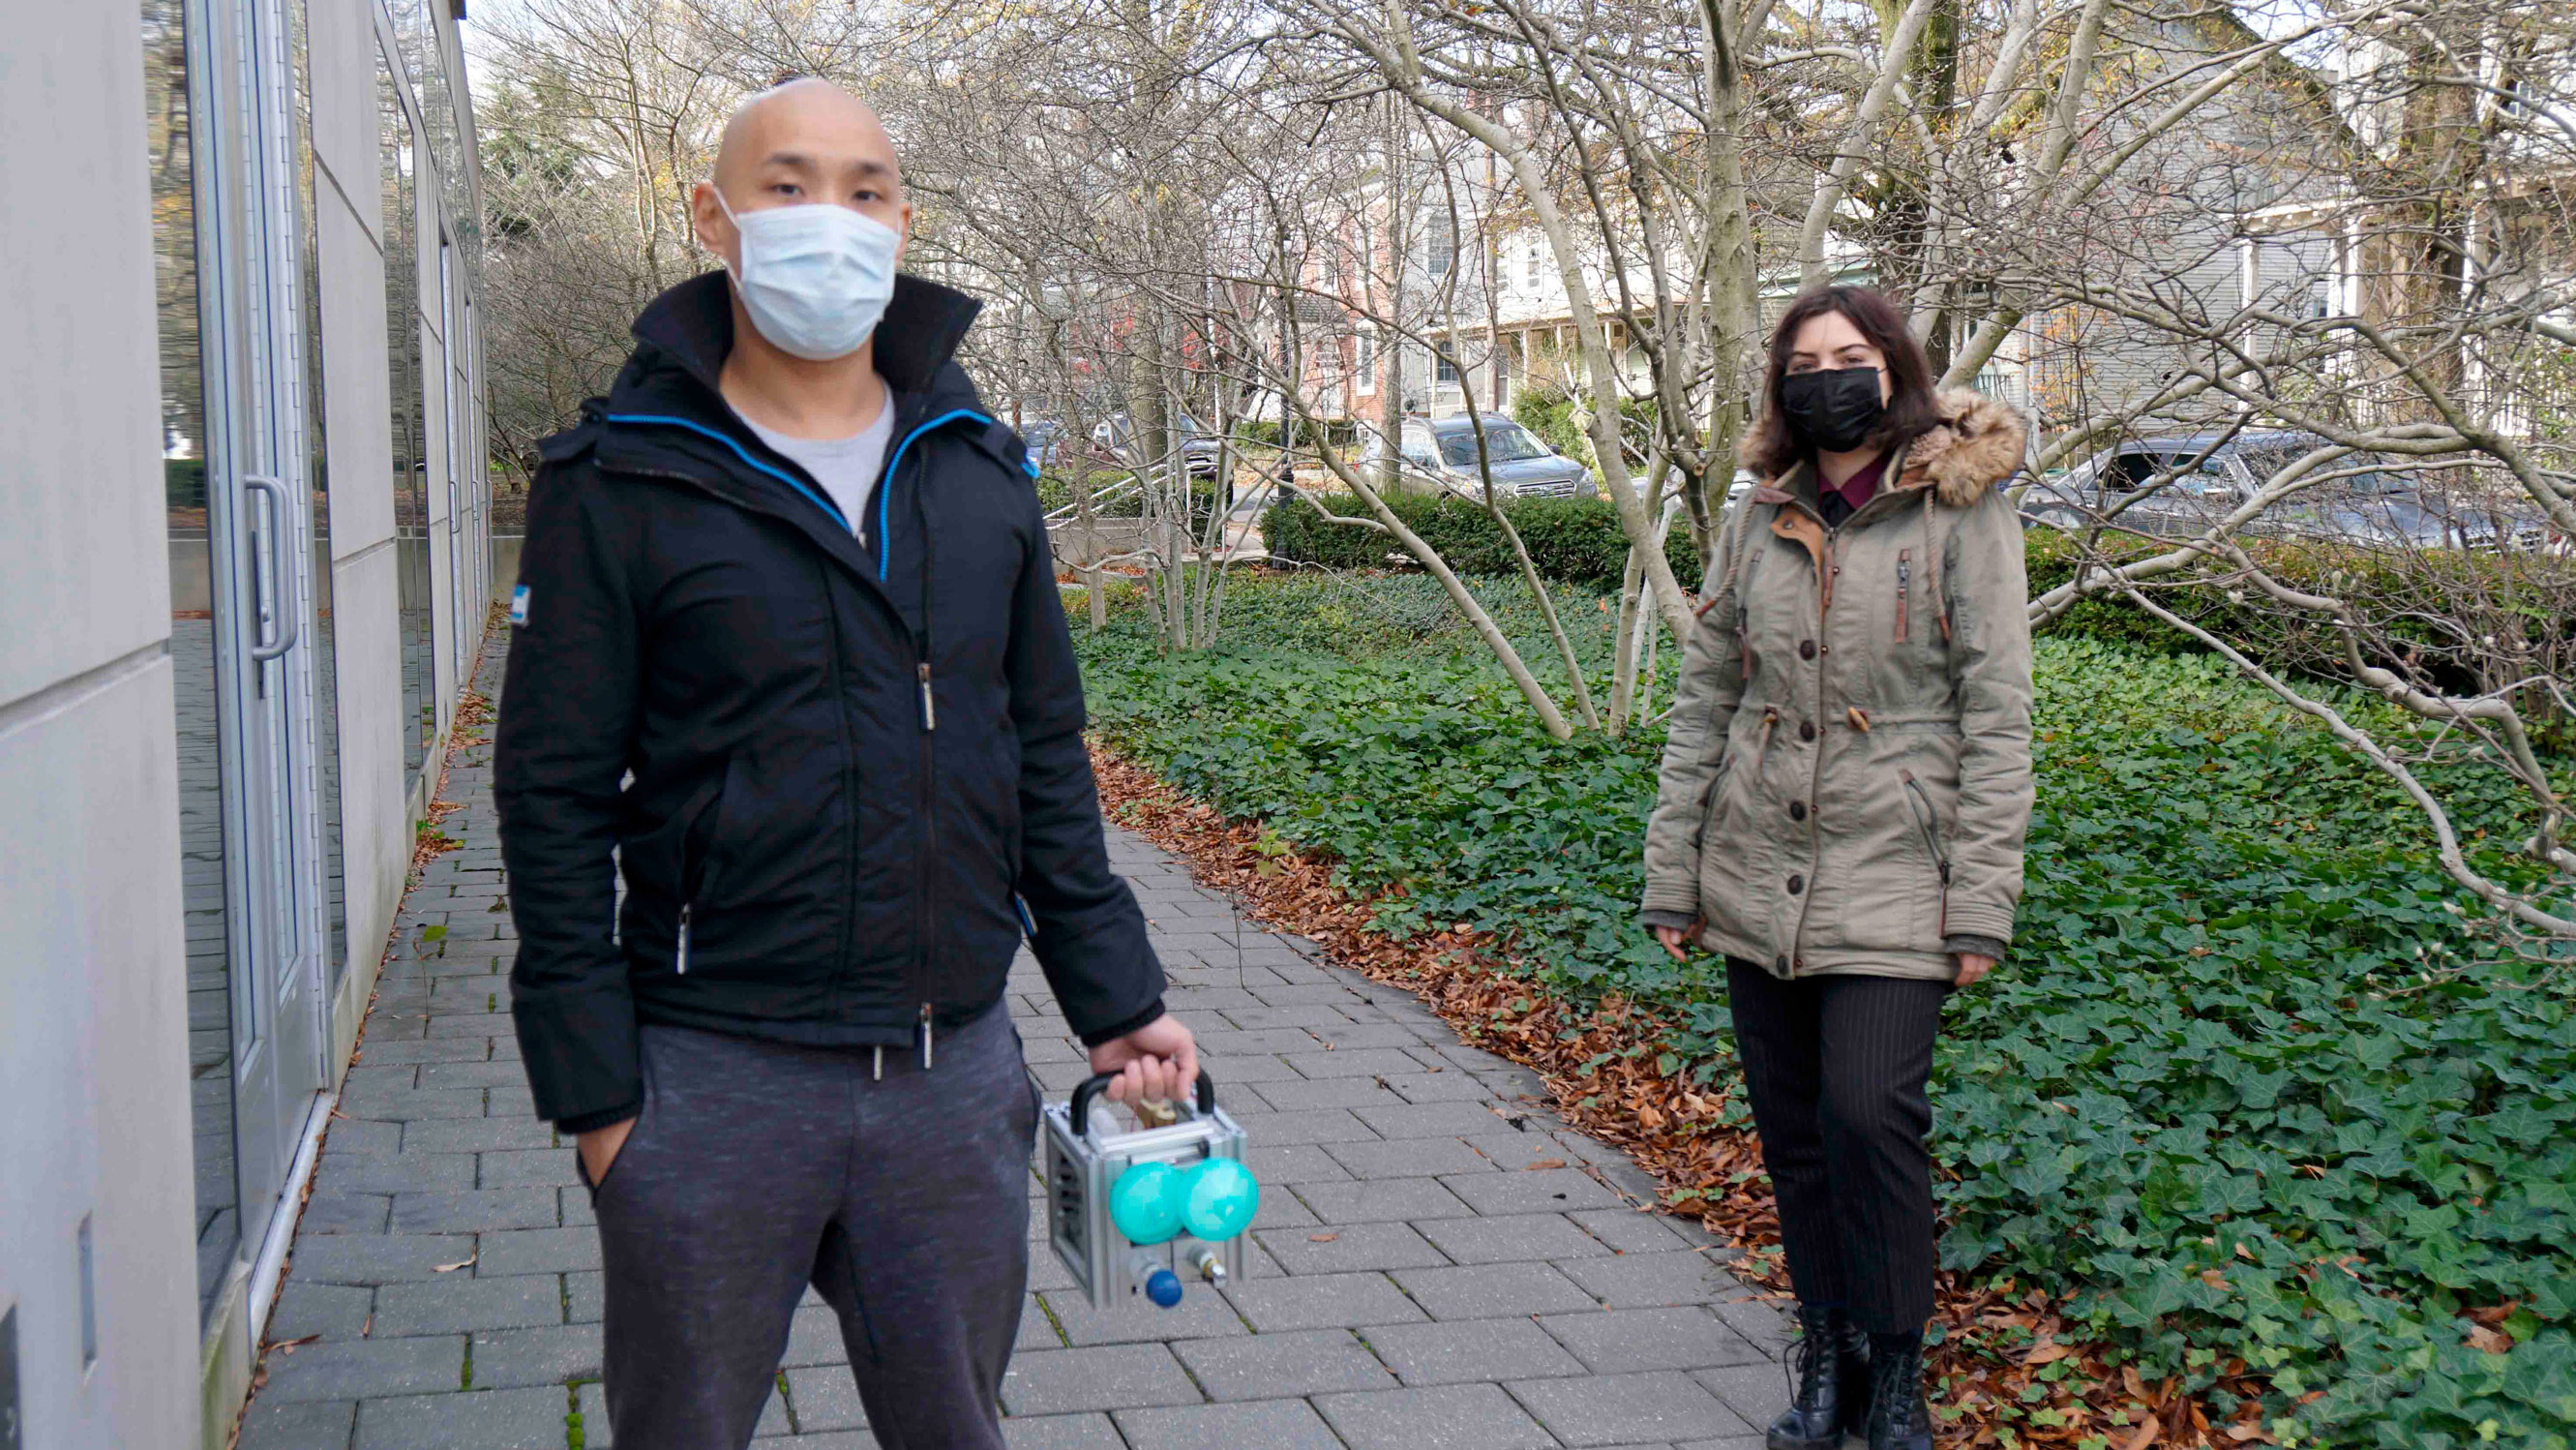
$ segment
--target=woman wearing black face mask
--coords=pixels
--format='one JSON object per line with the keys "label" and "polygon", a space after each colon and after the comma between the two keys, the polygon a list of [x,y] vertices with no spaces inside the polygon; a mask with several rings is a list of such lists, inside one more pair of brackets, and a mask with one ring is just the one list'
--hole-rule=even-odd
{"label": "woman wearing black face mask", "polygon": [[1992,970],[2011,940],[2031,797],[2031,661],[2020,527],[1997,487],[2019,469],[2025,432],[2016,414],[1971,392],[1935,392],[1924,355],[1890,305],[1870,291],[1829,287],[1798,298],[1771,339],[1763,415],[1744,455],[1765,483],[1727,516],[1686,654],[1645,847],[1644,923],[1677,960],[1693,945],[1725,956],[1735,1033],[1803,1321],[1794,1404],[1768,1432],[1771,1450],[1823,1450],[1864,1431],[1873,1450],[1931,1450],[1930,1421],[1921,1382],[1921,1332],[1932,1310],[1934,1260],[1927,1079],[1943,999]]}

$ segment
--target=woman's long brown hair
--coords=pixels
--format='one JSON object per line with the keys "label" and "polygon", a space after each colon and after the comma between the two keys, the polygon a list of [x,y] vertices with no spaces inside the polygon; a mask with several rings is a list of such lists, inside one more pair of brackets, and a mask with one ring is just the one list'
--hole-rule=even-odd
{"label": "woman's long brown hair", "polygon": [[1806,322],[1828,312],[1845,317],[1884,357],[1891,390],[1882,421],[1864,445],[1889,451],[1924,433],[1940,420],[1928,359],[1893,306],[1877,292],[1857,287],[1829,286],[1802,293],[1785,312],[1770,338],[1761,412],[1740,453],[1747,468],[1766,483],[1777,479],[1808,458],[1809,451],[1789,427],[1782,405],[1782,389],[1797,334]]}

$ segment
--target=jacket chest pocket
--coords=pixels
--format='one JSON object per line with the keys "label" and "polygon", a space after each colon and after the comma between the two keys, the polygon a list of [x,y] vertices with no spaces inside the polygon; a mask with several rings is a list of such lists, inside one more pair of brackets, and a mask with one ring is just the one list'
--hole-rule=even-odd
{"label": "jacket chest pocket", "polygon": [[656,581],[648,647],[657,687],[690,699],[725,698],[768,689],[809,675],[833,648],[833,615],[828,585],[807,544],[776,541],[750,520],[722,520],[732,538],[711,540],[691,553],[692,562]]}

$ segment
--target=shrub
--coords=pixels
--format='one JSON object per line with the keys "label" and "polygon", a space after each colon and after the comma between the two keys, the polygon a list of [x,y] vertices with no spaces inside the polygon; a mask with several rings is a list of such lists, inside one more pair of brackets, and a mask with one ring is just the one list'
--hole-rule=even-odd
{"label": "shrub", "polygon": [[[2458,693],[2480,693],[2504,683],[2489,676],[2497,659],[2563,678],[2576,654],[2576,566],[2550,556],[2439,550],[2375,550],[2257,539],[2247,546],[2276,576],[2294,587],[2341,593],[2368,604],[2368,618],[2383,621],[2385,638],[2364,648],[2372,663],[2397,668],[2406,653],[2429,684]],[[2160,593],[2158,601],[2271,667],[2337,680],[2351,675],[2338,635],[2319,618],[2279,608],[2255,596],[2204,587]],[[1554,583],[1613,591],[1625,567],[1627,545],[1612,504],[1603,499],[1522,499],[1504,505],[1542,577]],[[1410,562],[1389,536],[1325,521],[1310,503],[1291,495],[1264,514],[1263,531],[1272,556],[1284,562],[1349,569]],[[1390,506],[1461,575],[1515,575],[1508,545],[1481,504],[1455,495],[1389,495]],[[2203,645],[2145,614],[2117,594],[2086,597],[2046,627],[2045,634],[2096,639],[2162,655],[2200,655]],[[2083,554],[2076,542],[2053,528],[2033,528],[2024,534],[2026,568],[2034,597],[2070,580]],[[2564,745],[2571,726],[2545,694],[2532,689],[2519,702],[2546,739]],[[1703,580],[1687,531],[1677,523],[1667,539],[1667,557],[1683,587],[1696,589]],[[2163,543],[2132,538],[2105,542],[2114,562],[2159,551]],[[1365,513],[1357,498],[1347,498],[1336,512]],[[2501,650],[2477,643],[2489,639],[2517,648]]]}
{"label": "shrub", "polygon": [[[2576,562],[2530,551],[2500,553],[2445,549],[2382,549],[2278,539],[2251,539],[2246,550],[2283,584],[2353,601],[2365,631],[2362,655],[2371,664],[2414,674],[2431,687],[2458,694],[2483,694],[2538,674],[2562,679],[2576,663]],[[2273,605],[2256,591],[2201,588],[2159,591],[2159,602],[2272,668],[2344,681],[2352,675],[2341,636],[2323,617]],[[2081,601],[2050,626],[2050,632],[2118,641],[2162,653],[2199,653],[2203,646],[2141,613],[2120,595],[2096,595]],[[2053,529],[2035,528],[2025,535],[2026,561],[2034,597],[2071,579],[2082,554],[2073,540]],[[2516,699],[2543,738],[2563,748],[2570,743],[2571,723],[2545,691],[2531,688]],[[2165,544],[2131,538],[2105,542],[2104,551],[2116,562],[2159,552]]]}
{"label": "shrub", "polygon": [[[1629,547],[1613,504],[1603,499],[1534,498],[1509,500],[1503,505],[1542,579],[1614,591],[1621,581]],[[1389,507],[1457,572],[1468,575],[1517,575],[1509,543],[1482,503],[1455,495],[1387,495]],[[1272,506],[1263,516],[1264,539],[1271,554],[1281,561],[1346,569],[1378,566],[1401,549],[1390,536],[1372,530],[1327,522],[1312,503],[1293,495]],[[1677,527],[1667,536],[1667,554],[1677,578],[1690,588],[1700,583],[1700,565],[1686,531]],[[1354,496],[1336,503],[1337,513],[1366,515],[1366,507]]]}
{"label": "shrub", "polygon": [[206,465],[203,459],[164,458],[165,506],[172,508],[197,508],[207,506]]}
{"label": "shrub", "polygon": [[1523,385],[1515,398],[1512,411],[1515,420],[1559,454],[1590,463],[1594,459],[1585,423],[1575,415],[1577,404],[1570,394],[1553,384],[1535,383]]}
{"label": "shrub", "polygon": [[[1117,497],[1102,500],[1102,496],[1118,485],[1133,483],[1133,475],[1122,469],[1100,469],[1091,474],[1097,517],[1105,519],[1138,519],[1144,516],[1144,497],[1141,490],[1122,490]],[[1050,514],[1075,504],[1074,484],[1071,478],[1052,472],[1042,475],[1036,485],[1042,509]],[[1218,503],[1206,482],[1193,482],[1190,503],[1192,536],[1202,538]],[[1069,518],[1058,526],[1070,526]]]}

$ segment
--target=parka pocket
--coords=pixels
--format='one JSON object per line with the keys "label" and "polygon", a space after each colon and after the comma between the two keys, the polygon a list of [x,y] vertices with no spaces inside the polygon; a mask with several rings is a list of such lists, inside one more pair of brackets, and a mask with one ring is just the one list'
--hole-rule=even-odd
{"label": "parka pocket", "polygon": [[1722,755],[1712,774],[1710,784],[1701,800],[1698,821],[1690,838],[1694,851],[1703,849],[1716,821],[1733,763],[1734,754],[1731,749]]}
{"label": "parka pocket", "polygon": [[1939,903],[1938,932],[1946,940],[1946,908],[1951,875],[1950,861],[1940,835],[1938,812],[1928,793],[1910,770],[1899,770],[1900,778],[1905,791],[1909,808],[1913,814],[1938,877]]}

